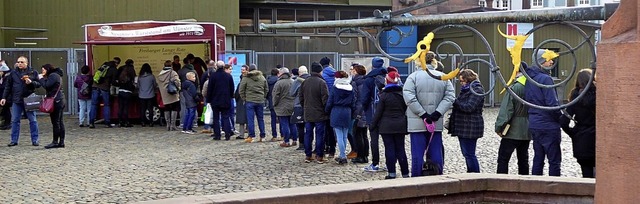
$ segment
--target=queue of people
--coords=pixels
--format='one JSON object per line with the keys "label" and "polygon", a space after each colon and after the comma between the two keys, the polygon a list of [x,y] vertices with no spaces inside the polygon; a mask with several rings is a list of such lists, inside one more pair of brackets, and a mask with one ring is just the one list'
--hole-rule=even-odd
{"label": "queue of people", "polygon": [[[403,82],[395,67],[384,67],[382,58],[373,58],[371,71],[367,72],[364,66],[353,63],[348,72],[334,69],[329,58],[312,63],[309,71],[305,65],[292,70],[283,66],[272,69],[270,77],[265,77],[255,64],[243,65],[241,69],[241,80],[236,87],[230,74],[232,67],[221,61],[199,62],[200,74],[194,67],[195,56],[189,55],[183,59],[184,66],[180,67],[179,58],[164,63],[164,67],[155,77],[149,64],[143,64],[136,76],[133,60],[129,59],[119,69],[120,57],[104,63],[91,75],[89,66],[82,67],[74,83],[78,93],[80,127],[96,128],[97,109],[102,101],[104,124],[107,128],[116,127],[110,120],[110,102],[116,94],[119,100],[119,127],[132,127],[127,111],[137,89],[142,113],[151,112],[158,90],[163,106],[167,132],[181,129],[184,134],[195,134],[196,107],[202,102],[209,109],[203,133],[210,133],[214,140],[242,139],[248,143],[280,140],[279,147],[294,147],[305,152],[304,162],[321,164],[333,159],[340,165],[350,163],[365,164],[364,171],[388,171],[387,179],[422,176],[426,165],[436,165],[438,175],[444,171],[444,149],[442,136],[445,129],[459,140],[460,150],[466,161],[467,172],[476,173],[481,171],[476,154],[477,139],[484,137],[484,89],[475,72],[469,69],[461,71],[457,80],[462,86],[457,96],[452,82],[430,77],[444,75],[434,52],[426,54],[427,71],[417,68]],[[573,140],[575,156],[581,166],[584,177],[595,177],[595,85],[585,90],[592,73],[588,70],[581,70],[570,98],[573,102],[583,90],[588,93],[562,115],[559,111],[550,111],[526,107],[509,92],[504,96],[495,125],[495,132],[502,138],[497,159],[497,173],[508,173],[509,160],[513,151],[517,151],[518,174],[529,174],[528,147],[532,139],[535,154],[531,174],[541,176],[545,156],[549,164],[549,176],[560,176],[560,129],[564,130]],[[16,69],[11,69],[0,60],[0,89],[3,94],[0,103],[5,127],[8,119],[6,108],[10,106],[11,130],[11,146],[17,146],[21,115],[26,114],[30,124],[32,145],[39,146],[38,128],[34,110],[26,109],[24,99],[41,87],[45,89],[48,97],[55,97],[54,111],[50,113],[53,130],[53,141],[46,148],[65,148],[65,129],[62,121],[62,111],[66,105],[63,94],[60,90],[62,71],[52,65],[43,65],[40,74],[28,66],[26,57],[19,57]],[[553,81],[543,68],[553,66],[553,60],[542,57],[545,51],[537,52],[533,67],[522,64],[526,76],[519,76],[510,88],[518,97],[537,105],[554,106],[559,104],[554,90],[527,83],[527,76],[539,84],[552,85]],[[271,140],[266,138],[264,117],[265,107],[273,112],[271,119]],[[151,115],[141,114],[142,126],[154,126]],[[405,137],[409,133],[412,166],[405,152]],[[380,165],[380,135],[384,144],[385,166]],[[450,110],[449,121],[445,126],[445,116]],[[400,176],[396,170],[396,162],[400,165]],[[352,152],[346,152],[349,145]]]}

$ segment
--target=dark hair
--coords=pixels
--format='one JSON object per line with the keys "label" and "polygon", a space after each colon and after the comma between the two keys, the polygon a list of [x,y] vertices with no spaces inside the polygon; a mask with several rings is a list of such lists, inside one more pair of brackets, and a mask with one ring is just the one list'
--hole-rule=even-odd
{"label": "dark hair", "polygon": [[353,68],[355,69],[357,74],[360,75],[366,75],[366,69],[363,65],[357,64],[359,65],[354,65]]}
{"label": "dark hair", "polygon": [[131,59],[127,59],[125,62],[125,65],[133,65],[134,63],[135,62]]}
{"label": "dark hair", "polygon": [[173,59],[179,58],[177,59],[181,58],[177,55],[175,55],[174,54]]}
{"label": "dark hair", "polygon": [[189,64],[189,59],[188,58],[184,58],[183,61],[183,63],[186,64],[184,65]]}
{"label": "dark hair", "polygon": [[54,69],[56,68],[52,65],[50,64],[46,64],[41,67],[43,68],[46,70],[46,74],[43,76],[47,76],[51,74],[53,69]]}
{"label": "dark hair", "polygon": [[141,68],[139,72],[139,76],[141,76],[146,73],[152,74],[151,67],[148,63],[144,63]]}
{"label": "dark hair", "polygon": [[205,67],[206,69],[207,65],[203,59],[199,57],[195,57],[193,65],[194,64],[198,64],[202,66],[200,67]]}
{"label": "dark hair", "polygon": [[232,67],[233,66],[229,64],[225,64],[224,67],[225,71],[227,69],[231,69]]}
{"label": "dark hair", "polygon": [[172,67],[172,61],[170,60],[166,60],[164,63],[164,67]]}
{"label": "dark hair", "polygon": [[459,76],[463,78],[467,83],[469,83],[476,80],[477,79],[477,75],[473,70],[469,69],[463,69],[459,74]]}
{"label": "dark hair", "polygon": [[[590,69],[583,69],[579,71],[576,79],[574,88],[573,89],[570,93],[570,100],[573,100],[575,95],[576,96],[576,98],[579,93],[579,91],[584,89],[588,83],[590,79],[592,74],[592,70]],[[593,82],[591,85],[594,86]]]}
{"label": "dark hair", "polygon": [[279,73],[279,69],[275,68],[274,67],[271,71],[271,75],[278,75]]}
{"label": "dark hair", "polygon": [[196,57],[192,54],[190,53],[185,57],[190,60],[195,58]]}
{"label": "dark hair", "polygon": [[87,74],[91,71],[90,70],[89,66],[85,65],[79,70],[81,70],[81,74]]}
{"label": "dark hair", "polygon": [[113,60],[114,60],[116,64],[120,64],[121,60],[122,59],[118,57],[114,57]]}
{"label": "dark hair", "polygon": [[349,75],[344,71],[340,70],[340,71],[335,72],[334,77],[337,78],[348,78]]}

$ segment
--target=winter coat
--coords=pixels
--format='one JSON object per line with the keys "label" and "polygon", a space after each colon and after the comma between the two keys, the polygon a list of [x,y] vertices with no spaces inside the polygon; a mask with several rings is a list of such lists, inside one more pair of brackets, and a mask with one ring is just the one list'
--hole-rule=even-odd
{"label": "winter coat", "polygon": [[[126,66],[122,66],[117,70],[115,80],[116,84],[119,88],[121,90],[126,90],[132,93],[135,89],[135,85],[134,83],[136,75],[135,72],[133,65],[124,65]],[[129,80],[127,81],[120,81],[120,77],[122,73],[122,72],[126,71],[125,75],[126,74]]]}
{"label": "winter coat", "polygon": [[303,107],[304,115],[304,122],[322,122],[328,120],[329,116],[325,110],[328,98],[328,89],[326,83],[322,77],[319,73],[312,73],[310,77],[304,80],[299,93],[300,101]]}
{"label": "winter coat", "polygon": [[104,91],[108,91],[111,89],[111,85],[116,82],[115,81],[117,76],[117,69],[114,67],[109,67],[104,74],[102,83],[98,83],[93,86],[94,87]]}
{"label": "winter coat", "polygon": [[474,81],[462,87],[460,93],[454,102],[451,116],[449,133],[453,136],[457,136],[461,138],[474,139],[482,137],[484,132],[484,122],[482,114],[484,103],[484,96],[479,96],[473,93],[471,89],[480,95],[484,93],[483,87],[479,81]]}
{"label": "winter coat", "polygon": [[[247,124],[247,120],[246,109],[244,100],[240,97],[239,91],[240,87],[240,83],[239,83],[235,90],[234,97],[236,101],[235,113],[236,117],[235,123],[240,124]],[[244,80],[243,76],[240,76],[240,81]]]}
{"label": "winter coat", "polygon": [[[559,129],[560,127],[559,123],[560,111],[558,110],[554,111],[550,111],[533,108],[529,108],[528,112],[529,114],[529,129],[543,129],[547,130],[552,129]],[[541,88],[532,83],[526,83],[525,88],[525,100],[533,104],[544,106],[558,106],[559,104],[555,89]],[[526,73],[535,81],[541,84],[548,85],[553,85],[553,81],[551,77],[536,66],[528,67],[525,66]]]}
{"label": "winter coat", "polygon": [[251,102],[260,104],[264,103],[267,96],[268,90],[268,85],[266,80],[261,71],[257,70],[252,71],[248,72],[246,77],[241,81],[240,86],[240,95],[245,102]]}
{"label": "winter coat", "polygon": [[[406,114],[408,121],[408,132],[410,133],[427,131],[423,121],[420,116],[426,113],[430,114],[436,111],[440,112],[443,115],[451,108],[455,99],[455,91],[451,82],[452,81],[444,81],[435,79],[430,76],[423,70],[420,67],[416,66],[417,71],[414,72],[408,76],[403,88],[403,98],[408,107]],[[445,74],[435,70],[433,66],[427,65],[428,68],[431,73],[437,76],[441,76]],[[436,123],[436,131],[443,131],[443,120],[441,117]]]}
{"label": "winter coat", "polygon": [[324,79],[327,84],[327,87],[333,87],[335,80],[335,74],[336,70],[332,67],[328,65],[323,66],[322,77]]}
{"label": "winter coat", "polygon": [[163,104],[171,104],[180,100],[180,93],[173,94],[169,94],[167,91],[167,87],[170,81],[173,81],[178,88],[181,87],[181,82],[177,73],[170,67],[165,67],[159,74],[157,78],[157,82],[160,92],[162,99]]}
{"label": "winter coat", "polygon": [[[195,75],[196,73],[196,83],[199,84],[198,76],[196,71],[195,70],[194,66],[191,64],[186,64],[176,73],[178,73],[180,81],[183,82],[187,81],[186,76],[186,74],[189,72],[193,72]],[[198,87],[197,85],[196,88]]]}
{"label": "winter coat", "polygon": [[396,84],[392,84],[386,86],[383,90],[380,96],[380,102],[377,104],[374,118],[372,123],[372,127],[377,128],[380,134],[407,134],[407,118],[406,113],[407,107],[405,103],[403,98],[402,87]]}
{"label": "winter coat", "polygon": [[[201,89],[205,90],[207,88],[204,88],[205,84],[209,79],[212,74],[217,70],[215,68],[209,67],[202,75],[202,77],[200,79],[200,87],[204,87]],[[205,92],[207,91],[202,91]],[[203,94],[204,96],[204,93]]]}
{"label": "winter coat", "polygon": [[182,92],[181,92],[184,96],[184,103],[186,108],[193,108],[197,106],[197,102],[195,99],[195,97],[197,93],[197,89],[195,83],[189,80],[188,80],[182,83]]}
{"label": "winter coat", "polygon": [[330,126],[336,128],[349,128],[352,123],[352,114],[355,109],[355,105],[356,101],[355,96],[355,92],[351,83],[350,79],[346,78],[339,78],[334,81],[334,86],[332,87],[328,97],[327,103],[325,108],[325,112],[330,113]]}
{"label": "winter coat", "polygon": [[158,86],[154,75],[150,73],[146,73],[141,76],[139,76],[138,81],[138,86],[139,90],[138,93],[138,97],[142,99],[148,99],[155,98],[156,94],[155,91]]}
{"label": "winter coat", "polygon": [[231,101],[234,95],[234,82],[232,76],[223,69],[219,69],[210,76],[207,89],[207,97],[206,101],[213,107],[221,109],[230,109],[232,106]]}
{"label": "winter coat", "polygon": [[301,86],[304,80],[308,78],[311,75],[307,74],[303,74],[295,78],[293,83],[289,92],[289,94],[295,97],[294,102],[294,107],[302,107],[301,102],[300,104],[299,91]]}
{"label": "winter coat", "polygon": [[[522,140],[532,140],[528,130],[528,107],[518,101],[507,91],[503,98],[500,106],[500,110],[495,123],[495,132],[498,132],[502,133],[508,123],[510,127],[506,134],[501,137],[505,139]],[[523,76],[511,86],[511,88],[519,98],[524,98],[525,95],[524,90],[524,85],[527,79]]]}
{"label": "winter coat", "polygon": [[[24,69],[17,68],[12,70],[8,73],[5,90],[4,90],[2,98],[10,102],[20,104],[24,103],[23,99],[35,92],[35,89],[40,87],[41,85],[38,79],[38,73],[30,67],[27,67]],[[21,78],[25,75],[28,75],[32,83],[28,84]]]}
{"label": "winter coat", "polygon": [[272,98],[275,112],[277,116],[292,116],[294,107],[294,102],[295,96],[288,94],[294,81],[290,78],[289,74],[286,73],[281,75],[279,80],[274,85]]}
{"label": "winter coat", "polygon": [[[572,140],[573,152],[574,157],[578,159],[593,159],[596,155],[595,147],[596,141],[596,87],[591,87],[577,103],[567,108],[566,111],[568,115],[574,118],[576,124],[573,128],[569,127],[570,119],[565,116],[560,116],[560,123],[563,130],[569,135]],[[581,90],[579,91],[572,91],[571,96],[572,100],[578,96]]]}
{"label": "winter coat", "polygon": [[62,70],[58,68],[53,68],[55,69],[51,69],[51,73],[48,73],[46,77],[39,79],[39,82],[46,92],[46,96],[44,97],[51,97],[56,96],[54,100],[56,103],[64,99],[64,92],[63,94],[64,89],[61,88],[62,82],[62,78],[63,74]]}
{"label": "winter coat", "polygon": [[267,95],[268,107],[270,109],[274,109],[274,104],[272,95],[273,91],[275,85],[279,79],[278,76],[271,75],[267,77],[268,91]]}
{"label": "winter coat", "polygon": [[384,81],[380,82],[376,82],[378,76],[380,75],[384,77],[387,73],[386,69],[382,67],[374,67],[365,77],[363,84],[361,88],[360,100],[362,104],[367,122],[369,125],[373,120],[373,116],[375,111],[375,107],[377,104],[376,98],[376,94],[378,90],[377,86],[384,86]]}
{"label": "winter coat", "polygon": [[362,89],[364,85],[365,77],[364,75],[355,75],[354,77],[353,75],[352,81],[354,84],[355,85],[354,88],[355,89],[357,93],[356,100],[356,109],[355,114],[358,116],[364,116],[364,110],[363,106],[362,97],[360,97],[363,93]]}
{"label": "winter coat", "polygon": [[[82,74],[77,76],[74,82],[74,86],[77,90],[77,93],[78,99],[82,100],[86,100],[91,99],[91,93],[93,81],[93,77],[92,75],[88,75]],[[81,93],[82,87],[82,86],[84,83],[88,84],[88,89],[89,93],[85,95]]]}

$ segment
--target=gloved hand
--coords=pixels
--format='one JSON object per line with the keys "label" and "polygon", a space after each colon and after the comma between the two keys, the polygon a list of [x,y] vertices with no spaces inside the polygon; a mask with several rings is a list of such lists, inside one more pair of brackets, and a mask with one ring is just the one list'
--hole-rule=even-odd
{"label": "gloved hand", "polygon": [[436,111],[434,112],[433,113],[429,115],[429,119],[433,121],[438,121],[442,116],[442,114],[440,112]]}
{"label": "gloved hand", "polygon": [[427,113],[425,113],[419,117],[422,119],[426,119],[429,118],[430,115]]}

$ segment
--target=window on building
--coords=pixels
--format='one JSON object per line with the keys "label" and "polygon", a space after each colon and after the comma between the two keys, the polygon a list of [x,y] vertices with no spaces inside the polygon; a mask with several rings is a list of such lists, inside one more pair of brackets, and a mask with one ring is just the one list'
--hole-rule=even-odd
{"label": "window on building", "polygon": [[[296,22],[310,22],[314,21],[314,11],[312,10],[296,10]],[[314,29],[313,28],[310,28],[306,29],[296,29],[296,33],[314,33]]]}
{"label": "window on building", "polygon": [[[272,9],[259,9],[259,15],[258,19],[259,23],[272,24],[273,22],[272,15],[273,17]],[[273,32],[271,31],[259,31],[262,32]]]}
{"label": "window on building", "polygon": [[[332,10],[320,10],[316,12],[318,13],[317,17],[317,21],[331,21],[336,20],[336,12]],[[318,33],[334,33],[336,32],[336,28],[318,28]]]}
{"label": "window on building", "polygon": [[[279,24],[290,23],[294,23],[296,20],[295,14],[295,10],[293,9],[277,9],[276,12],[276,23]],[[275,31],[278,33],[294,33],[296,29],[279,29]]]}
{"label": "window on building", "polygon": [[[558,7],[566,7],[567,5],[567,0],[555,0],[555,5],[553,6]],[[570,0],[573,1],[575,0]]]}
{"label": "window on building", "polygon": [[494,0],[493,4],[493,8],[506,10],[509,9],[509,2],[510,4],[509,0]]}
{"label": "window on building", "polygon": [[255,30],[254,16],[255,10],[254,8],[240,8],[239,22],[240,32],[248,32],[253,33]]}
{"label": "window on building", "polygon": [[486,7],[486,0],[479,0],[478,5],[481,7]]}
{"label": "window on building", "polygon": [[590,0],[578,0],[578,5],[581,6],[589,6],[590,4]]}
{"label": "window on building", "polygon": [[539,8],[543,7],[543,0],[531,0],[531,7],[534,8]]}

